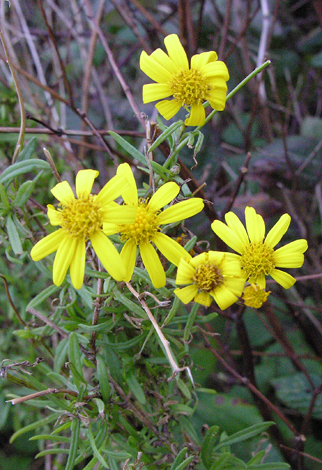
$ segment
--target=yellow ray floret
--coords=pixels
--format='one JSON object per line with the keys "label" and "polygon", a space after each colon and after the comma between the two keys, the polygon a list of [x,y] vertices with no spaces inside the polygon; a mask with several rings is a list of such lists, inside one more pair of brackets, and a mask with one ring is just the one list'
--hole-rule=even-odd
{"label": "yellow ray floret", "polygon": [[177,288],[174,292],[185,304],[193,300],[196,302],[209,307],[213,298],[222,311],[236,302],[241,295],[245,284],[245,280],[241,275],[241,270],[238,261],[227,259],[224,252],[209,251],[196,256],[193,258],[182,258],[179,263],[176,280],[176,284],[187,286],[182,288]]}
{"label": "yellow ray floret", "polygon": [[[221,111],[225,108],[227,88],[226,82],[229,78],[228,69],[222,61],[218,61],[216,52],[212,51],[194,55],[191,59],[190,68],[186,53],[176,33],[165,37],[164,42],[167,49],[168,55],[159,48],[149,56],[144,50],[141,54],[140,61],[140,68],[144,73],[158,83],[143,85],[143,102],[147,103],[163,99],[155,106],[165,119],[170,119],[183,107],[190,111],[190,115],[184,123],[188,126],[202,126],[205,121],[205,111],[203,103],[208,101],[213,109]],[[162,100],[171,96],[172,100]]]}
{"label": "yellow ray floret", "polygon": [[308,247],[307,241],[303,239],[296,240],[286,245],[275,250],[275,246],[278,244],[290,225],[291,217],[287,214],[282,215],[278,221],[268,233],[265,238],[265,223],[261,215],[257,214],[254,208],[250,207],[246,207],[245,212],[246,229],[239,219],[233,212],[228,212],[225,216],[226,224],[218,220],[214,221],[211,226],[214,232],[229,246],[240,254],[227,254],[231,259],[235,259],[239,261],[244,278],[252,284],[259,284],[264,290],[266,286],[266,276],[270,275],[272,278],[286,289],[290,288],[296,281],[291,275],[276,268],[298,268],[302,266],[304,262],[304,253]]}
{"label": "yellow ray floret", "polygon": [[117,175],[108,182],[96,196],[91,194],[92,187],[95,179],[99,173],[94,170],[82,170],[77,173],[75,186],[76,192],[76,198],[72,189],[67,181],[59,182],[51,191],[60,203],[56,210],[53,205],[48,205],[48,215],[51,225],[60,226],[59,229],[38,242],[31,250],[31,256],[34,261],[38,261],[56,251],[53,268],[53,284],[60,285],[63,281],[69,268],[70,274],[73,286],[77,289],[81,288],[84,279],[86,242],[90,240],[95,252],[105,268],[114,279],[121,281],[125,277],[126,269],[120,256],[113,244],[102,231],[104,223],[117,223],[130,224],[135,220],[136,212],[134,207],[113,205],[113,200],[120,196],[122,189],[128,185],[127,180],[121,175]]}
{"label": "yellow ray floret", "polygon": [[160,187],[150,199],[144,201],[138,198],[138,192],[133,174],[128,164],[121,164],[118,168],[117,174],[127,179],[129,185],[127,189],[121,191],[126,207],[136,208],[136,217],[133,223],[126,225],[122,223],[118,224],[104,223],[104,232],[110,235],[119,232],[121,241],[125,243],[120,254],[126,268],[125,280],[130,282],[134,269],[137,256],[137,248],[139,248],[143,264],[148,272],[154,287],[159,288],[164,286],[166,282],[165,272],[159,257],[152,244],[153,243],[158,249],[171,263],[178,265],[181,257],[189,255],[182,246],[161,231],[161,226],[183,220],[196,214],[202,210],[204,206],[202,199],[198,198],[192,198],[173,205],[162,211],[163,207],[167,205],[178,195],[180,188],[175,182],[169,182]]}

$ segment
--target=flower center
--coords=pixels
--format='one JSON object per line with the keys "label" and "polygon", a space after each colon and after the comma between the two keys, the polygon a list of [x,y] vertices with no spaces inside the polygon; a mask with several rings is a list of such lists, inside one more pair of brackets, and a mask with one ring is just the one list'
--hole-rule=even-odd
{"label": "flower center", "polygon": [[130,225],[122,226],[120,230],[121,236],[121,241],[124,242],[129,239],[133,239],[137,245],[143,242],[151,241],[159,229],[157,218],[157,213],[153,212],[149,212],[147,203],[139,201],[135,222]]}
{"label": "flower center", "polygon": [[266,275],[270,274],[275,267],[274,250],[261,242],[255,243],[250,243],[246,248],[244,252],[241,257],[241,267],[244,272],[246,276],[246,279],[250,279],[254,281],[261,275]]}
{"label": "flower center", "polygon": [[61,227],[68,232],[69,235],[75,238],[80,238],[89,239],[92,234],[97,231],[102,229],[103,223],[102,217],[100,213],[100,206],[95,201],[95,196],[90,195],[78,199],[74,199],[62,206],[62,208],[58,210],[61,216]]}
{"label": "flower center", "polygon": [[202,75],[199,70],[191,69],[187,70],[181,70],[174,74],[172,78],[170,85],[174,98],[181,102],[186,106],[190,106],[196,102],[203,102],[207,100],[207,95],[211,88],[211,87],[204,77]]}
{"label": "flower center", "polygon": [[256,308],[260,308],[265,301],[266,303],[266,301],[268,297],[271,292],[269,291],[265,291],[261,286],[256,284],[252,284],[252,285],[246,287],[242,296],[244,300],[245,305],[251,307]]}
{"label": "flower center", "polygon": [[196,267],[195,270],[195,274],[193,278],[193,282],[197,285],[198,289],[205,292],[209,292],[215,288],[223,284],[224,280],[223,276],[221,273],[221,271],[216,264],[214,264],[209,261],[205,263]]}

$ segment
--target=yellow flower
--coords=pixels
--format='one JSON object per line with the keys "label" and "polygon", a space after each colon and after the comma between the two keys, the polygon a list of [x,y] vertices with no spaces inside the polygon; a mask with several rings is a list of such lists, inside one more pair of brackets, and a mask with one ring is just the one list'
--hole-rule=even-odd
{"label": "yellow flower", "polygon": [[127,270],[124,280],[130,282],[134,270],[137,254],[137,246],[139,249],[143,263],[149,274],[154,287],[159,288],[164,286],[166,282],[165,272],[160,260],[152,244],[153,242],[159,250],[171,263],[178,265],[181,257],[189,255],[181,245],[160,231],[162,225],[179,221],[195,215],[203,209],[204,204],[201,198],[192,198],[173,205],[161,212],[161,208],[170,203],[178,194],[180,190],[179,186],[173,182],[169,182],[160,187],[148,201],[139,200],[135,179],[129,165],[125,163],[118,167],[117,174],[126,177],[129,183],[129,188],[121,192],[126,206],[136,208],[136,221],[130,225],[104,224],[104,232],[109,235],[119,232],[121,239],[125,244],[122,249],[121,255]]}
{"label": "yellow flower", "polygon": [[298,268],[302,266],[304,261],[304,257],[303,253],[307,250],[308,245],[306,239],[300,239],[292,242],[276,250],[273,249],[279,242],[288,229],[292,218],[287,214],[282,215],[278,221],[265,237],[265,223],[262,217],[256,213],[255,209],[250,207],[246,207],[245,212],[246,229],[237,216],[232,212],[225,214],[226,226],[222,221],[215,220],[211,226],[213,230],[226,244],[239,253],[239,255],[231,253],[227,255],[232,259],[238,259],[240,263],[243,275],[250,283],[255,283],[261,285],[264,290],[266,286],[266,280],[265,276],[270,275],[272,278],[286,289],[290,288],[296,281],[291,275],[276,268]]}
{"label": "yellow flower", "polygon": [[190,69],[188,59],[180,40],[176,34],[172,34],[165,37],[164,42],[167,49],[168,55],[160,49],[155,50],[149,57],[144,50],[140,58],[140,69],[148,76],[157,83],[143,85],[143,102],[147,103],[168,97],[173,96],[174,100],[164,100],[156,104],[156,108],[165,119],[170,119],[178,112],[181,107],[190,108],[190,117],[184,122],[188,126],[202,126],[205,121],[205,110],[202,103],[208,101],[213,109],[221,111],[225,108],[227,88],[226,82],[229,78],[228,69],[222,61],[218,61],[216,52],[212,51],[194,55],[191,59]]}
{"label": "yellow flower", "polygon": [[123,280],[126,272],[122,259],[113,244],[102,231],[104,222],[119,223],[132,223],[135,219],[135,210],[129,207],[115,205],[111,204],[115,198],[119,197],[124,186],[128,184],[126,179],[120,175],[114,176],[102,189],[97,196],[91,195],[92,186],[99,172],[94,170],[80,170],[76,177],[76,199],[68,182],[64,181],[56,185],[51,191],[61,204],[57,210],[51,205],[47,206],[50,223],[55,226],[59,225],[61,228],[42,239],[31,249],[31,256],[34,261],[38,261],[56,251],[53,269],[53,283],[59,286],[63,281],[69,268],[72,284],[76,289],[80,289],[84,281],[86,241],[90,240],[95,252],[102,264],[112,277],[119,281]]}
{"label": "yellow flower", "polygon": [[179,263],[176,280],[176,285],[186,285],[187,287],[175,289],[174,293],[179,297],[182,302],[186,304],[192,300],[198,303],[206,306],[210,306],[213,297],[221,310],[224,310],[237,301],[239,296],[241,296],[245,284],[245,280],[241,276],[240,264],[235,260],[227,260],[225,252],[209,251],[196,256],[193,258],[182,258]]}
{"label": "yellow flower", "polygon": [[266,291],[262,287],[262,286],[256,284],[252,284],[248,286],[247,286],[244,291],[242,296],[245,305],[254,308],[258,309],[262,306],[264,302],[266,302],[268,297],[271,292],[270,291]]}

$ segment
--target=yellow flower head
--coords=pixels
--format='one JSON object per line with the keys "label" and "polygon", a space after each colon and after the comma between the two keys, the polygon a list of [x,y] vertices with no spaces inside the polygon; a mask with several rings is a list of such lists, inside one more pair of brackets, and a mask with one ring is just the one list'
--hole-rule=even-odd
{"label": "yellow flower head", "polygon": [[266,302],[268,297],[271,292],[270,291],[266,291],[262,287],[262,286],[256,284],[252,284],[248,286],[247,286],[244,291],[242,296],[245,305],[254,308],[258,309],[262,306],[264,302]]}
{"label": "yellow flower head", "polygon": [[184,122],[188,126],[202,126],[205,121],[205,110],[202,103],[208,101],[213,109],[221,111],[225,108],[227,88],[226,82],[229,78],[228,69],[222,61],[218,61],[216,52],[212,51],[194,55],[191,59],[191,66],[189,67],[188,59],[180,40],[176,34],[172,34],[165,37],[164,42],[167,49],[168,55],[160,49],[155,50],[149,57],[144,50],[140,58],[140,69],[148,76],[157,83],[143,85],[143,102],[147,103],[172,96],[174,100],[164,100],[156,104],[156,108],[165,119],[170,119],[183,107],[190,109],[190,117]]}
{"label": "yellow flower head", "polygon": [[201,198],[192,198],[173,205],[161,212],[161,209],[176,197],[181,189],[175,182],[169,182],[160,187],[148,201],[139,200],[135,179],[129,165],[124,163],[118,167],[117,174],[126,178],[129,183],[128,189],[121,191],[126,207],[134,207],[136,211],[135,221],[131,225],[117,224],[104,224],[104,232],[109,235],[119,232],[122,241],[125,242],[121,254],[126,270],[125,281],[130,281],[135,267],[138,246],[143,263],[149,274],[154,287],[159,288],[164,286],[166,282],[165,272],[160,260],[151,242],[155,244],[159,250],[171,263],[178,265],[181,257],[189,255],[181,245],[160,231],[162,225],[179,221],[195,215],[203,209],[204,204]]}
{"label": "yellow flower head", "polygon": [[279,242],[288,229],[292,218],[287,214],[282,215],[278,221],[265,237],[265,224],[263,218],[251,207],[246,207],[245,212],[246,229],[237,216],[232,212],[228,212],[225,216],[226,225],[222,222],[218,220],[214,221],[211,226],[214,232],[229,246],[239,253],[239,255],[230,253],[227,255],[232,259],[239,260],[244,278],[251,283],[255,283],[261,285],[264,290],[266,286],[266,276],[269,275],[277,282],[286,289],[290,288],[296,281],[291,275],[276,268],[298,268],[302,266],[304,261],[304,253],[308,247],[307,241],[303,239],[296,240],[276,250],[273,249]]}
{"label": "yellow flower head", "polygon": [[187,285],[183,288],[177,288],[174,292],[180,299],[185,304],[193,300],[198,303],[206,306],[210,306],[213,297],[222,311],[237,301],[239,296],[241,296],[245,284],[245,280],[241,276],[240,264],[236,260],[228,261],[224,252],[209,251],[196,256],[193,258],[182,258],[179,263],[176,280],[176,285]]}
{"label": "yellow flower head", "polygon": [[113,177],[95,197],[91,193],[93,182],[100,172],[93,170],[80,170],[76,177],[76,198],[67,180],[57,184],[51,191],[60,203],[57,211],[52,205],[48,205],[48,215],[51,225],[59,225],[61,228],[42,239],[31,249],[31,256],[34,261],[38,261],[56,251],[53,269],[53,283],[59,286],[63,281],[69,268],[73,286],[77,289],[81,288],[84,278],[86,241],[90,240],[93,247],[102,264],[112,277],[118,281],[123,280],[126,272],[122,259],[113,244],[102,231],[104,222],[117,223],[132,223],[135,218],[135,208],[113,205],[112,201],[120,195],[123,187],[128,185],[126,178],[120,175]]}

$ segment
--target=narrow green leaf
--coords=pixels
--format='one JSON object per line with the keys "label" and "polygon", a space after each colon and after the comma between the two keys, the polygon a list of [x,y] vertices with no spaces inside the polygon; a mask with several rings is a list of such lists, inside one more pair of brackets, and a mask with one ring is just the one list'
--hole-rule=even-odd
{"label": "narrow green leaf", "polygon": [[219,470],[226,469],[227,467],[227,463],[229,463],[232,459],[233,455],[229,452],[225,453],[224,453],[217,458],[210,468],[210,470]]}
{"label": "narrow green leaf", "polygon": [[17,162],[7,168],[1,173],[0,178],[0,183],[8,183],[12,181],[16,177],[23,174],[28,173],[32,171],[37,171],[50,169],[49,163],[43,160],[37,159],[31,159],[29,160]]}
{"label": "narrow green leaf", "polygon": [[[35,459],[37,459],[46,455],[51,455],[51,454],[55,455],[64,454],[69,454],[69,449],[56,448],[52,448],[47,450],[42,451],[37,454],[36,453]],[[70,470],[72,470],[73,467],[70,467]],[[66,466],[65,469],[66,470]]]}
{"label": "narrow green leaf", "polygon": [[191,329],[195,321],[197,314],[199,310],[199,304],[195,303],[194,303],[191,309],[184,331],[183,339],[186,344],[191,339],[190,334],[191,336]]}
{"label": "narrow green leaf", "polygon": [[13,202],[13,206],[16,207],[20,207],[24,206],[34,190],[35,184],[33,181],[29,180],[27,181],[26,181],[20,186],[15,198]]}
{"label": "narrow green leaf", "polygon": [[65,362],[66,362],[66,358],[68,350],[68,339],[66,338],[62,338],[64,339],[60,340],[55,350],[54,357],[54,372],[59,373],[61,370]]}
{"label": "narrow green leaf", "polygon": [[42,291],[35,297],[30,301],[26,307],[26,312],[30,307],[34,308],[36,307],[53,294],[60,289],[60,287],[53,284]]}
{"label": "narrow green leaf", "polygon": [[230,436],[217,445],[214,449],[214,452],[218,451],[219,448],[242,442],[243,441],[251,438],[263,432],[271,426],[275,424],[275,422],[269,421],[270,422],[259,423],[249,427]]}
{"label": "narrow green leaf", "polygon": [[72,332],[69,337],[68,346],[68,352],[69,360],[71,364],[69,365],[75,384],[78,389],[81,387],[81,382],[88,384],[85,380],[83,375],[81,355],[78,338],[76,333]]}
{"label": "narrow green leaf", "polygon": [[198,138],[195,147],[193,157],[195,158],[196,156],[200,151],[202,147],[204,139],[204,136],[199,130],[198,134]]}
{"label": "narrow green leaf", "polygon": [[113,296],[114,296],[116,300],[120,302],[128,308],[130,312],[137,314],[140,318],[148,319],[147,315],[143,309],[137,304],[131,300],[122,293],[117,289],[116,288],[113,292]]}
{"label": "narrow green leaf", "polygon": [[203,441],[201,449],[201,458],[206,468],[210,468],[212,459],[214,445],[218,438],[219,428],[219,426],[214,425],[209,428]]}
{"label": "narrow green leaf", "polygon": [[93,469],[98,461],[97,457],[94,456],[90,461],[83,469],[84,470],[93,470]]}
{"label": "narrow green leaf", "polygon": [[108,404],[110,400],[111,390],[108,375],[107,369],[107,365],[105,364],[104,359],[101,355],[97,355],[97,372],[100,389],[100,390],[104,403]]}
{"label": "narrow green leaf", "polygon": [[74,467],[76,457],[79,444],[80,424],[80,420],[75,418],[72,422],[71,427],[71,444],[69,449],[68,458],[65,468],[65,470],[72,470]]}
{"label": "narrow green leaf", "polygon": [[92,427],[91,422],[88,429],[88,436],[91,447],[93,451],[94,455],[98,460],[104,468],[109,469],[109,467],[108,465],[97,448],[96,445],[94,437],[92,431]]}
{"label": "narrow green leaf", "polygon": [[170,468],[170,470],[174,470],[178,467],[177,466],[181,464],[188,449],[189,448],[185,447],[184,448],[180,450],[172,464]]}
{"label": "narrow green leaf", "polygon": [[178,121],[176,122],[175,122],[164,130],[161,135],[158,136],[158,137],[153,143],[149,149],[149,152],[153,151],[165,140],[178,128],[182,126],[183,122],[184,121]]}
{"label": "narrow green leaf", "polygon": [[260,451],[252,458],[247,463],[248,466],[252,465],[259,464],[265,456],[266,453],[265,450],[261,450],[263,451]]}
{"label": "narrow green leaf", "polygon": [[55,421],[61,413],[56,412],[58,413],[53,413],[49,416],[33,423],[22,428],[21,428],[12,435],[9,442],[13,443],[15,439],[24,434],[42,426],[46,424],[48,424]]}
{"label": "narrow green leaf", "polygon": [[7,210],[10,210],[10,205],[6,190],[5,190],[4,186],[0,183],[0,197],[3,204]]}
{"label": "narrow green leaf", "polygon": [[[113,137],[115,141],[119,143],[126,152],[130,154],[133,158],[137,160],[147,168],[148,168],[147,161],[146,157],[133,146],[129,143],[122,137],[113,131],[109,131],[109,134]],[[155,162],[151,161],[151,165],[154,171],[158,174],[164,178],[167,175],[171,175],[171,172]]]}
{"label": "narrow green leaf", "polygon": [[133,394],[139,402],[140,403],[144,405],[146,402],[146,398],[143,390],[141,386],[137,380],[134,372],[129,372],[126,377],[126,381],[129,386],[129,387]]}
{"label": "narrow green leaf", "polygon": [[46,434],[42,435],[36,435],[29,438],[30,441],[37,440],[49,440],[55,442],[62,442],[69,443],[71,442],[71,438],[69,437],[61,436],[59,435]]}
{"label": "narrow green leaf", "polygon": [[32,137],[24,147],[17,157],[17,162],[19,162],[25,160],[29,160],[34,152],[35,152],[37,144],[37,139],[34,137]]}
{"label": "narrow green leaf", "polygon": [[194,456],[191,456],[189,457],[182,462],[181,464],[174,468],[176,469],[173,470],[184,470],[190,463],[194,458]]}
{"label": "narrow green leaf", "polygon": [[12,219],[11,215],[6,216],[6,227],[9,239],[12,249],[16,256],[17,255],[24,253],[23,252],[22,244],[15,224]]}

